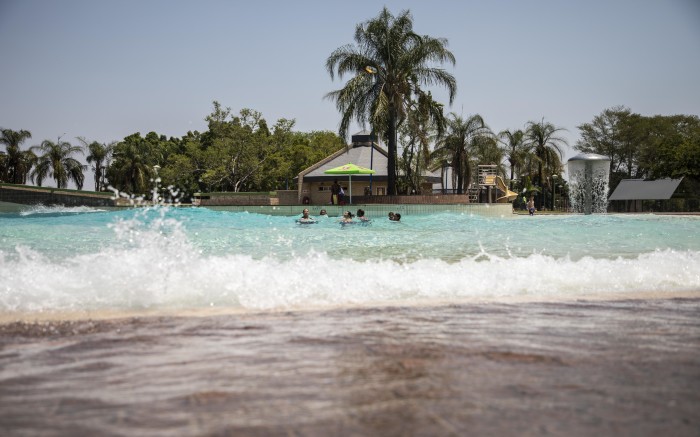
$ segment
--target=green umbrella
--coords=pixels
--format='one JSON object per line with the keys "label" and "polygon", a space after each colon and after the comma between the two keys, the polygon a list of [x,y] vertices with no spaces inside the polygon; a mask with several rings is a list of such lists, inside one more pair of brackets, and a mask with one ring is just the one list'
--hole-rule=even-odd
{"label": "green umbrella", "polygon": [[352,175],[361,175],[374,174],[375,172],[374,170],[363,167],[350,163],[324,171],[325,174],[348,175],[349,179],[349,203],[352,204],[352,184],[351,179]]}

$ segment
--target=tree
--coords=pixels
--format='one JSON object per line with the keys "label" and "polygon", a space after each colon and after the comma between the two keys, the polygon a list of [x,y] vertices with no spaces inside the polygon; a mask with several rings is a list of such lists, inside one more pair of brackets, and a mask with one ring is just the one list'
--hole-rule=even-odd
{"label": "tree", "polygon": [[79,191],[83,188],[84,176],[83,172],[87,167],[71,156],[76,153],[82,154],[84,150],[79,146],[74,146],[66,141],[61,141],[59,137],[56,143],[49,140],[45,140],[38,146],[31,147],[35,150],[41,151],[34,169],[31,174],[32,181],[36,182],[38,186],[41,186],[43,181],[46,177],[52,177],[55,181],[58,188],[67,188],[69,182],[73,181],[76,185]]}
{"label": "tree", "polygon": [[155,175],[154,165],[160,165],[162,159],[153,148],[151,144],[145,139],[141,137],[140,133],[135,133],[125,138],[114,146],[113,155],[114,160],[107,170],[107,176],[111,184],[120,191],[126,192],[133,195],[140,195],[144,194],[151,188],[150,181]]}
{"label": "tree", "polygon": [[427,169],[431,169],[431,144],[441,139],[446,128],[446,120],[443,114],[443,106],[433,100],[430,92],[418,96],[417,100],[409,106],[406,119],[399,129],[399,134],[402,140],[402,153],[398,163],[402,173],[396,177],[400,193],[422,193],[423,176]]}
{"label": "tree", "polygon": [[455,62],[454,56],[447,48],[447,39],[418,35],[413,30],[413,20],[409,11],[404,11],[395,17],[385,7],[377,17],[357,26],[355,32],[355,45],[346,45],[335,50],[326,61],[326,67],[332,79],[337,75],[341,78],[348,73],[354,75],[342,89],[328,93],[326,97],[336,102],[336,107],[342,115],[339,130],[340,136],[345,140],[350,123],[354,119],[363,126],[369,121],[375,132],[385,133],[388,140],[388,195],[396,194],[397,129],[406,118],[409,107],[415,96],[424,96],[423,86],[442,85],[448,89],[450,105],[456,93],[456,79],[441,68],[432,67],[433,63]]}
{"label": "tree", "polygon": [[457,182],[452,184],[457,190],[457,194],[463,194],[468,189],[472,179],[472,157],[476,147],[487,138],[492,137],[492,133],[480,115],[476,114],[465,119],[454,113],[450,113],[447,119],[445,136],[439,140],[433,153],[431,160],[441,162],[449,162],[453,172],[453,176]]}
{"label": "tree", "polygon": [[76,138],[81,142],[88,153],[86,159],[89,164],[92,164],[92,170],[94,171],[95,187],[95,191],[100,191],[104,190],[103,181],[105,166],[114,148],[115,143],[105,144],[94,141],[89,143],[86,139],[82,137]]}
{"label": "tree", "polygon": [[509,164],[510,170],[509,187],[513,190],[513,183],[515,174],[520,175],[522,167],[526,161],[529,150],[525,142],[525,136],[523,130],[516,130],[514,133],[509,130],[503,130],[498,135],[499,140],[503,146],[503,150],[506,158]]}
{"label": "tree", "polygon": [[651,117],[644,117],[642,129],[646,132],[638,156],[638,165],[644,177],[653,179],[664,178],[678,178],[686,176],[694,178],[700,178],[700,118],[693,115],[682,115],[662,116],[658,115]]}
{"label": "tree", "polygon": [[258,182],[262,174],[261,170],[276,150],[273,143],[270,139],[270,133],[266,122],[263,118],[261,113],[248,109],[241,110],[238,116],[231,116],[231,108],[223,109],[219,103],[214,101],[214,110],[207,118],[209,129],[203,137],[204,152],[203,157],[204,170],[200,178],[202,182],[209,190],[214,189],[237,192],[242,191],[249,191],[260,186]]}
{"label": "tree", "polygon": [[611,159],[611,189],[615,188],[621,179],[628,178],[678,178],[683,176],[700,177],[700,121],[699,117],[692,115],[679,115],[646,117],[632,112],[627,108],[616,107],[605,110],[591,122],[580,125],[581,138],[574,148],[583,152],[603,154]]}
{"label": "tree", "polygon": [[30,151],[21,151],[20,146],[23,142],[31,137],[31,132],[24,130],[16,131],[9,129],[2,129],[0,132],[0,144],[5,145],[7,154],[2,175],[2,180],[10,183],[19,184],[24,184],[32,166],[36,160],[35,154]]}
{"label": "tree", "polygon": [[[548,184],[548,178],[545,177],[545,169],[549,170],[549,174],[555,174],[551,171],[559,172],[561,166],[562,152],[561,147],[568,143],[564,138],[557,136],[557,133],[563,131],[563,128],[558,128],[543,119],[539,122],[531,121],[527,123],[525,134],[525,144],[532,148],[537,159],[538,175],[537,183],[542,187]],[[544,204],[544,198],[539,198],[539,207],[542,208]]]}
{"label": "tree", "polygon": [[620,180],[624,175],[629,178],[635,173],[637,146],[638,137],[634,134],[637,114],[632,114],[628,108],[621,106],[617,106],[605,110],[594,118],[592,122],[579,125],[580,137],[574,148],[585,153],[594,153],[606,156],[610,159],[610,169],[614,180],[618,174]]}

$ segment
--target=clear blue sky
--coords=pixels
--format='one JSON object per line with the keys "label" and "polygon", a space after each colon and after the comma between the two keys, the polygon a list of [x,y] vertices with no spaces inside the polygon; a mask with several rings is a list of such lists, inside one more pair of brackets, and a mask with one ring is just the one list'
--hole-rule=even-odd
{"label": "clear blue sky", "polygon": [[[327,92],[343,87],[343,80],[332,81],[325,69],[325,60],[334,49],[353,42],[354,26],[376,16],[384,4],[395,14],[404,9],[412,11],[415,32],[446,38],[457,60],[456,67],[448,67],[458,80],[458,95],[450,110],[465,115],[480,113],[494,131],[522,128],[527,121],[543,119],[568,130],[565,135],[572,147],[580,135],[577,128],[607,108],[621,104],[642,115],[700,114],[700,0],[602,0],[386,1],[286,1],[48,0],[0,0],[0,127],[29,130],[33,135],[24,148],[62,135],[71,142],[78,136],[107,143],[137,132],[182,136],[189,130],[206,130],[204,117],[211,112],[213,99],[235,111],[248,107],[261,112],[271,125],[279,118],[295,118],[297,131],[338,130],[339,116],[332,102],[323,98]],[[565,160],[576,153],[569,148]]]}

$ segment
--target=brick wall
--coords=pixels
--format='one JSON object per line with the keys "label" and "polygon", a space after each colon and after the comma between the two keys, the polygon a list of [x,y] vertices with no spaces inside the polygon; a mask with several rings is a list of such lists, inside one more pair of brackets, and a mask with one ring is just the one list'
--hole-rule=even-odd
{"label": "brick wall", "polygon": [[419,205],[424,204],[469,204],[468,196],[465,194],[460,195],[458,194],[432,194],[430,195],[420,195],[388,196],[353,196],[353,203],[372,204],[415,204]]}
{"label": "brick wall", "polygon": [[18,204],[33,205],[53,205],[76,206],[115,206],[115,201],[111,198],[111,194],[102,194],[82,192],[77,190],[63,190],[48,188],[19,185],[14,185],[2,184],[0,187],[0,201]]}
{"label": "brick wall", "polygon": [[203,206],[236,206],[240,205],[253,206],[272,206],[279,205],[279,199],[269,193],[209,193],[207,194],[195,195],[194,205]]}

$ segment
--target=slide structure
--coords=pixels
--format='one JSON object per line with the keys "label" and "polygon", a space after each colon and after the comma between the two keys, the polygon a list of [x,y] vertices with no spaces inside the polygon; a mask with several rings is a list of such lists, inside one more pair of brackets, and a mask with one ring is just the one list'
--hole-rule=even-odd
{"label": "slide structure", "polygon": [[517,198],[518,194],[508,189],[508,187],[500,176],[495,176],[496,187],[505,194],[497,198],[497,203],[502,203],[511,202]]}

